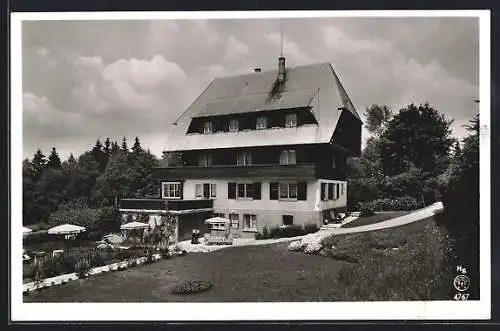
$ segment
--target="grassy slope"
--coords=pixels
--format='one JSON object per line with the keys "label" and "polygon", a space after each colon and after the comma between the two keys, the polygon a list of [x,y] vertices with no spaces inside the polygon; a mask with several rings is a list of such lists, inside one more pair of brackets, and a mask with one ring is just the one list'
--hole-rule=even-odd
{"label": "grassy slope", "polygon": [[[321,256],[314,256],[287,251],[285,243],[272,245],[229,248],[210,253],[196,253],[120,272],[96,276],[86,280],[76,281],[39,292],[34,292],[24,297],[24,301],[51,302],[126,302],[195,301],[199,302],[230,301],[252,302],[267,301],[316,301],[389,299],[419,299],[430,295],[437,300],[442,298],[441,292],[435,290],[442,279],[434,274],[441,264],[442,248],[436,239],[440,234],[431,220],[375,232],[340,236],[335,239],[338,251],[346,251],[357,256],[360,262],[355,264]],[[215,285],[208,292],[187,296],[175,296],[170,293],[173,287],[182,280],[210,280]],[[372,245],[385,242],[390,246],[395,243],[403,245],[397,252],[386,254],[374,249]]]}

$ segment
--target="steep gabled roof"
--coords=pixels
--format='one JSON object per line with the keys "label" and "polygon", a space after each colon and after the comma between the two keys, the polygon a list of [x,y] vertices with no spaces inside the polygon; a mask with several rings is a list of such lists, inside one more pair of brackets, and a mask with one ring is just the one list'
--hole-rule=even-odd
{"label": "steep gabled roof", "polygon": [[[172,131],[164,151],[176,151],[257,146],[288,145],[316,143],[329,143],[335,128],[342,109],[348,109],[358,120],[361,120],[335,72],[329,63],[324,63],[291,68],[287,68],[285,86],[278,98],[269,98],[278,75],[277,70],[251,73],[243,75],[214,79],[200,96],[193,102],[172,127]],[[319,125],[308,125],[295,128],[282,128],[208,134],[186,134],[192,118],[265,110],[273,110],[289,108],[300,108],[310,106]]]}

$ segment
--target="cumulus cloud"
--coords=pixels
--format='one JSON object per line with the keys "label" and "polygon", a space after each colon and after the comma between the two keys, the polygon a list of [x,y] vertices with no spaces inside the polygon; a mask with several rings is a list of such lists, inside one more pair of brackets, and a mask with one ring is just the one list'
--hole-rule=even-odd
{"label": "cumulus cloud", "polygon": [[185,79],[186,75],[182,69],[177,63],[169,62],[161,55],[155,55],[150,61],[146,60],[141,60],[133,58],[128,60],[122,59],[107,65],[102,73],[103,77],[108,81],[131,82],[142,86],[153,87],[162,82],[168,82],[173,84],[177,84],[179,80]]}
{"label": "cumulus cloud", "polygon": [[231,35],[228,39],[226,46],[226,52],[224,56],[224,60],[228,62],[239,61],[240,61],[249,54],[249,46],[237,39],[233,36]]}

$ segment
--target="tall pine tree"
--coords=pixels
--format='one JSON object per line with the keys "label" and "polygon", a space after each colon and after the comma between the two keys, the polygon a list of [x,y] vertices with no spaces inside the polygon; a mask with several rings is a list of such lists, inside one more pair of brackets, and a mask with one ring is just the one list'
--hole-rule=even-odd
{"label": "tall pine tree", "polygon": [[57,169],[61,169],[61,160],[57,152],[55,147],[53,147],[51,153],[48,158],[47,167],[50,168]]}
{"label": "tall pine tree", "polygon": [[121,148],[120,150],[122,154],[126,154],[125,155],[129,153],[128,144],[127,146],[127,141],[126,137],[123,137]]}
{"label": "tall pine tree", "polygon": [[32,170],[33,172],[33,176],[35,180],[39,178],[41,174],[46,167],[47,161],[45,156],[40,149],[38,149],[33,158],[31,162]]}
{"label": "tall pine tree", "polygon": [[132,148],[132,152],[137,155],[138,154],[143,151],[138,137],[135,137],[135,141],[133,146]]}

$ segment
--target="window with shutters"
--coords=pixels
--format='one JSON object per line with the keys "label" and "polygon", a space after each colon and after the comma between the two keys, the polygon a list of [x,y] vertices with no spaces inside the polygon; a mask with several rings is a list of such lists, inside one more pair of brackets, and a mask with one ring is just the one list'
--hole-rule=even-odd
{"label": "window with shutters", "polygon": [[297,198],[297,183],[280,183],[279,186],[279,196],[280,200],[296,200]]}
{"label": "window with shutters", "polygon": [[162,185],[162,197],[165,198],[176,199],[180,199],[181,191],[181,186],[180,182],[163,182]]}
{"label": "window with shutters", "polygon": [[296,127],[297,125],[297,115],[295,114],[287,114],[285,118],[285,126],[288,127]]}
{"label": "window with shutters", "polygon": [[252,214],[244,214],[243,217],[243,230],[256,231],[257,231],[257,216]]}
{"label": "window with shutters", "polygon": [[242,152],[237,155],[237,165],[240,166],[244,166],[251,165],[252,163],[252,156],[250,152]]}
{"label": "window with shutters", "polygon": [[199,198],[203,198],[207,199],[216,197],[216,184],[204,183],[197,183],[199,184],[195,184],[195,197]]}
{"label": "window with shutters", "polygon": [[267,127],[267,118],[263,116],[259,117],[258,116],[256,123],[256,129],[266,129]]}
{"label": "window with shutters", "polygon": [[283,165],[296,164],[296,151],[294,150],[285,150],[281,152],[280,157],[280,164]]}
{"label": "window with shutters", "polygon": [[239,123],[237,119],[233,119],[229,121],[229,131],[231,132],[235,132],[239,130]]}
{"label": "window with shutters", "polygon": [[213,131],[213,123],[210,121],[208,121],[204,123],[204,131],[202,131],[206,134],[214,132]]}
{"label": "window with shutters", "polygon": [[237,186],[237,198],[240,199],[253,199],[254,197],[254,187],[253,183],[238,183]]}
{"label": "window with shutters", "polygon": [[240,228],[239,227],[239,214],[234,213],[230,213],[229,216],[229,218],[231,222],[231,228],[236,229]]}

